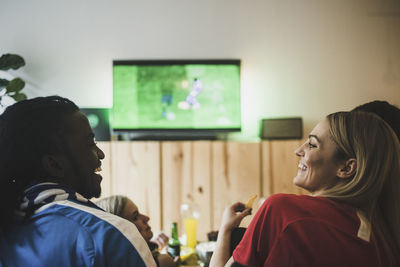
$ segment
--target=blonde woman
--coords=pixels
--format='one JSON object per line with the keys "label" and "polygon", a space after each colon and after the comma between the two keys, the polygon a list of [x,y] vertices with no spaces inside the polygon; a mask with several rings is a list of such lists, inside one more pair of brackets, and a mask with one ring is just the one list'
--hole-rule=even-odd
{"label": "blonde woman", "polygon": [[173,267],[177,265],[172,258],[168,255],[159,253],[159,250],[166,246],[169,238],[165,234],[161,233],[154,237],[150,226],[147,222],[151,219],[146,215],[141,213],[135,203],[127,197],[119,195],[115,195],[103,199],[96,202],[97,205],[106,211],[110,213],[114,214],[127,220],[133,223],[137,228],[139,232],[147,243],[151,251],[156,262],[157,266],[164,267]]}
{"label": "blonde woman", "polygon": [[217,242],[217,247],[209,266],[231,266],[232,262],[247,266],[400,266],[400,148],[399,141],[392,129],[384,121],[374,114],[360,111],[340,112],[329,115],[312,130],[307,141],[294,152],[299,157],[298,172],[293,182],[297,185],[309,191],[312,196],[283,194],[273,195],[266,200],[255,216],[241,241],[229,259],[229,251],[230,233],[250,211],[241,203],[235,203],[225,210]]}

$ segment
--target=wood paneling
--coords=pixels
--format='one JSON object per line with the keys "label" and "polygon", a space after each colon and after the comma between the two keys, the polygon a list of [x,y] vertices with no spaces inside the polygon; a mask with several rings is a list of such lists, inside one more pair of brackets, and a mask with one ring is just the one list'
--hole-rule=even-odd
{"label": "wood paneling", "polygon": [[183,219],[181,215],[180,208],[183,203],[187,203],[192,205],[196,205],[200,212],[200,216],[198,226],[198,239],[206,241],[205,237],[211,226],[210,211],[211,206],[210,197],[211,192],[210,183],[210,141],[198,141],[196,142],[162,142],[162,191],[163,227],[167,232],[172,222],[177,221],[180,235],[184,232]]}
{"label": "wood paneling", "polygon": [[162,196],[163,224],[164,230],[169,232],[172,221],[178,223],[178,234],[181,235],[183,230],[180,209],[180,205],[185,201],[187,201],[187,196],[190,192],[188,187],[189,181],[191,179],[190,174],[190,158],[191,154],[189,142],[163,142],[161,146],[162,156],[162,168],[161,172],[162,186]]}
{"label": "wood paneling", "polygon": [[200,216],[198,226],[198,240],[205,241],[207,240],[207,234],[212,228],[212,219],[210,215],[212,213],[211,190],[211,142],[203,141],[193,142],[192,156],[193,162],[192,166],[193,184],[193,198],[195,203],[199,203]]}
{"label": "wood paneling", "polygon": [[[254,215],[265,198],[274,193],[306,193],[294,185],[292,181],[297,172],[298,158],[294,153],[295,149],[302,144],[302,140],[283,140],[281,141],[265,141],[257,143],[250,143],[223,141],[170,141],[100,142],[99,147],[105,152],[106,157],[103,161],[102,184],[103,196],[118,194],[126,195],[134,201],[142,212],[150,217],[150,224],[154,231],[163,230],[169,235],[171,222],[177,221],[179,228],[179,235],[183,234],[184,228],[180,208],[182,203],[196,203],[200,212],[200,217],[198,227],[198,240],[202,241],[207,240],[206,233],[212,230],[218,230],[224,209],[227,205],[238,201],[246,202],[251,195],[256,194],[260,197],[253,206]],[[246,227],[252,219],[253,215],[244,219],[241,225]]]}
{"label": "wood paneling", "polygon": [[298,194],[305,193],[303,190],[293,184],[293,179],[297,173],[299,159],[295,154],[295,150],[302,144],[303,140],[280,140],[278,141],[265,141],[261,143],[263,158],[263,192],[264,196],[269,196],[270,194],[281,193],[293,193]]}
{"label": "wood paneling", "polygon": [[263,197],[267,197],[273,194],[273,189],[272,184],[273,174],[272,170],[273,160],[272,147],[270,142],[265,142],[265,141],[260,144],[261,146],[261,176],[262,174],[261,184],[262,188],[261,189],[261,196]]}
{"label": "wood paneling", "polygon": [[[212,181],[213,193],[212,197],[213,205],[213,229],[218,229],[221,222],[223,211],[227,205],[238,201],[246,203],[247,199],[256,193],[259,197],[261,193],[261,188],[260,147],[259,143],[221,142],[213,142],[212,149]],[[245,227],[248,225],[256,210],[253,210],[253,215],[247,217],[243,220],[241,225]]]}
{"label": "wood paneling", "polygon": [[150,225],[156,230],[162,229],[161,219],[162,214],[161,210],[161,194],[160,171],[160,146],[159,142],[112,142],[111,148],[112,150],[112,175],[111,190],[112,194],[120,194],[129,197],[138,207],[141,213],[148,215],[150,218]]}

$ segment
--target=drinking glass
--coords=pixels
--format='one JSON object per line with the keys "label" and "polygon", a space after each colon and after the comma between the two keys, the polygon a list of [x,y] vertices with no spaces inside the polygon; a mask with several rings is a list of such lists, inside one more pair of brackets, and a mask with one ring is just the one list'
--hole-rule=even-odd
{"label": "drinking glass", "polygon": [[186,246],[194,249],[196,247],[197,241],[197,231],[198,219],[200,218],[200,214],[199,209],[197,205],[193,203],[185,203],[181,205],[181,212],[184,223],[184,225],[186,236]]}

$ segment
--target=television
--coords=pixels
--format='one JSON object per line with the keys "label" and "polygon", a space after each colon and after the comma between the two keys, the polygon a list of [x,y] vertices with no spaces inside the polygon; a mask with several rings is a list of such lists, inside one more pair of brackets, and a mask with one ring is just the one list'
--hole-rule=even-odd
{"label": "television", "polygon": [[223,60],[113,60],[113,92],[112,127],[114,132],[120,132],[131,133],[131,139],[214,139],[218,134],[241,130],[240,72],[240,60],[235,59]]}

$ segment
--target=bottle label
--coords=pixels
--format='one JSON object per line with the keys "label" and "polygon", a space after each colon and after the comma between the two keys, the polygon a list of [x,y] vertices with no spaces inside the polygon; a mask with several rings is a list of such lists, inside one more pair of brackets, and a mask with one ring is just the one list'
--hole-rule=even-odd
{"label": "bottle label", "polygon": [[178,256],[180,256],[180,246],[178,245],[169,245],[167,251],[170,256],[174,258]]}

